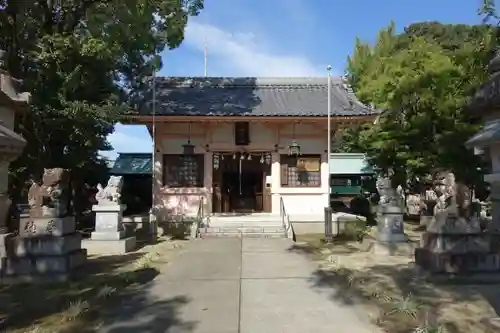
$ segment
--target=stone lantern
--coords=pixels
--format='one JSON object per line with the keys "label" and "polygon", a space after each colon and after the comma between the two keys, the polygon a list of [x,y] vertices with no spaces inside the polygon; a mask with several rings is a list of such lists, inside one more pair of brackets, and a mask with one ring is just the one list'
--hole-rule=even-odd
{"label": "stone lantern", "polygon": [[482,117],[484,122],[483,129],[466,142],[467,147],[473,149],[478,154],[483,154],[491,160],[492,168],[492,173],[484,176],[484,180],[490,184],[491,192],[490,196],[492,203],[492,221],[488,228],[492,241],[492,245],[497,247],[500,239],[500,136],[500,51],[497,51],[496,55],[491,61],[488,67],[490,75],[490,79],[479,88],[471,102],[468,106],[467,111]]}
{"label": "stone lantern", "polygon": [[[473,213],[465,217],[457,215],[453,206],[440,214],[434,213],[433,222],[428,226],[421,242],[421,247],[415,250],[415,264],[431,274],[451,274],[459,276],[475,276],[479,273],[500,273],[500,256],[498,252],[500,235],[499,229],[500,215],[499,202],[500,194],[500,56],[498,52],[489,65],[490,80],[480,86],[470,103],[466,108],[466,112],[482,117],[485,122],[483,129],[466,142],[466,146],[478,152],[485,152],[491,156],[493,174],[485,175],[484,180],[491,183],[492,213],[493,220],[487,232],[481,232],[478,216]],[[452,202],[456,204],[459,197],[458,192],[466,193],[457,186],[452,187]]]}
{"label": "stone lantern", "polygon": [[1,235],[7,232],[6,222],[10,204],[8,192],[8,169],[10,162],[14,160],[20,156],[26,143],[23,137],[13,131],[16,112],[26,112],[28,108],[28,104],[30,100],[30,93],[19,93],[19,87],[20,81],[12,78],[3,68],[3,57],[6,53],[0,49],[0,146],[0,256],[3,244],[3,239]]}

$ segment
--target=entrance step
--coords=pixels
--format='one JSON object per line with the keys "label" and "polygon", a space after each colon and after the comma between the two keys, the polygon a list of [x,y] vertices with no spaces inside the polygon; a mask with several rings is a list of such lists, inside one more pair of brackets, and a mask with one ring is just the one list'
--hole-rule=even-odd
{"label": "entrance step", "polygon": [[223,237],[250,238],[285,238],[284,231],[284,229],[282,232],[278,233],[207,233],[201,232],[200,234],[202,239],[203,238]]}
{"label": "entrance step", "polygon": [[265,225],[272,224],[281,225],[281,219],[279,215],[266,213],[257,213],[253,214],[249,214],[237,215],[238,214],[231,215],[227,214],[221,215],[214,215],[210,217],[210,225],[225,224],[229,224],[233,225],[236,224],[240,224],[261,225]]}
{"label": "entrance step", "polygon": [[242,237],[285,238],[285,231],[282,225],[281,219],[279,215],[271,214],[246,214],[242,215],[232,214],[227,214],[223,215],[218,215],[209,217],[207,226],[201,226],[199,230],[201,237]]}
{"label": "entrance step", "polygon": [[271,226],[255,227],[245,226],[241,227],[237,226],[233,227],[231,226],[217,227],[213,227],[203,228],[203,232],[210,233],[276,233],[283,232],[283,227],[279,226]]}

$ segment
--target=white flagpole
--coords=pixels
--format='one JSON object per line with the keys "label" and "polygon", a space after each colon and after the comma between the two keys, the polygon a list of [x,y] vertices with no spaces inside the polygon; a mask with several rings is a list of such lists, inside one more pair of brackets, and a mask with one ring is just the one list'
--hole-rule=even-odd
{"label": "white flagpole", "polygon": [[330,164],[331,142],[331,96],[332,91],[331,72],[331,66],[328,66],[327,69],[328,74],[327,75],[328,82],[327,105],[327,129],[328,133],[327,135],[328,139],[327,144],[327,156],[328,178],[327,182],[328,186],[328,192],[327,207],[330,207],[330,194],[331,190],[330,169]]}
{"label": "white flagpole", "polygon": [[156,197],[156,179],[155,175],[156,163],[156,104],[156,66],[153,70],[152,80],[153,78],[152,87],[152,206],[150,216],[150,233],[153,240],[156,240],[157,234],[157,229],[156,225],[157,221],[156,214],[157,216]]}
{"label": "white flagpole", "polygon": [[332,222],[331,198],[331,181],[330,168],[331,160],[330,162],[331,146],[331,97],[332,92],[331,71],[331,66],[327,66],[327,78],[328,82],[327,86],[328,90],[327,95],[327,152],[327,183],[327,203],[325,207],[325,242],[331,242],[333,237],[332,233],[333,229]]}

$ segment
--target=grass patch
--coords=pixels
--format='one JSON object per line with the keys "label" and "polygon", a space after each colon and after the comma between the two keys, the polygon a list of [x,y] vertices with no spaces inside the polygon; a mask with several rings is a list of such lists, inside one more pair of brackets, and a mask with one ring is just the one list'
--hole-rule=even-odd
{"label": "grass patch", "polygon": [[[43,333],[95,332],[100,324],[100,317],[105,310],[119,305],[122,300],[158,275],[161,264],[165,263],[164,253],[158,252],[153,246],[143,252],[112,256],[97,256],[89,257],[87,264],[76,272],[74,280],[69,282],[48,284],[26,284],[6,285],[0,287],[0,331],[8,333],[34,332]],[[161,248],[166,247],[162,242]]]}
{"label": "grass patch", "polygon": [[[421,277],[413,266],[412,258],[397,256],[378,256],[366,250],[361,243],[355,241],[337,242],[326,244],[322,241],[323,235],[304,235],[299,237],[299,242],[294,249],[312,255],[323,263],[313,278],[315,286],[332,290],[332,298],[350,305],[358,304],[364,306],[370,317],[387,332],[396,333],[480,333],[499,332],[490,323],[490,319],[496,317],[500,309],[500,289],[498,285],[460,285],[448,283],[434,283]],[[413,230],[409,230],[410,238],[416,238],[419,234]]]}

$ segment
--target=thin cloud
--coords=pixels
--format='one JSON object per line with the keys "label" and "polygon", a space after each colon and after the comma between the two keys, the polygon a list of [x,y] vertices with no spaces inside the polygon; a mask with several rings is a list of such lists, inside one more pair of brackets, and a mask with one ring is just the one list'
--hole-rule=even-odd
{"label": "thin cloud", "polygon": [[[209,68],[211,62],[215,62],[219,71],[226,73],[230,72],[232,76],[270,76],[274,77],[307,76],[318,76],[325,75],[325,71],[316,66],[306,58],[298,55],[275,53],[268,49],[265,42],[258,42],[262,38],[251,33],[238,32],[231,33],[213,25],[191,21],[186,30],[186,35],[185,44],[203,52],[206,43],[208,48]],[[222,63],[226,68],[221,68]]]}
{"label": "thin cloud", "polygon": [[[268,40],[251,32],[240,31],[231,33],[217,26],[205,23],[200,23],[194,20],[189,23],[186,29],[184,44],[202,53],[207,43],[208,49],[208,74],[212,76],[259,76],[282,77],[326,76],[326,65],[314,64],[306,57],[297,54],[281,53],[271,48],[270,45],[276,45],[273,40]],[[152,152],[152,143],[146,130],[140,126],[117,125],[115,132],[108,137],[114,150],[110,152],[101,152],[102,155],[110,159],[115,159],[119,152]]]}

